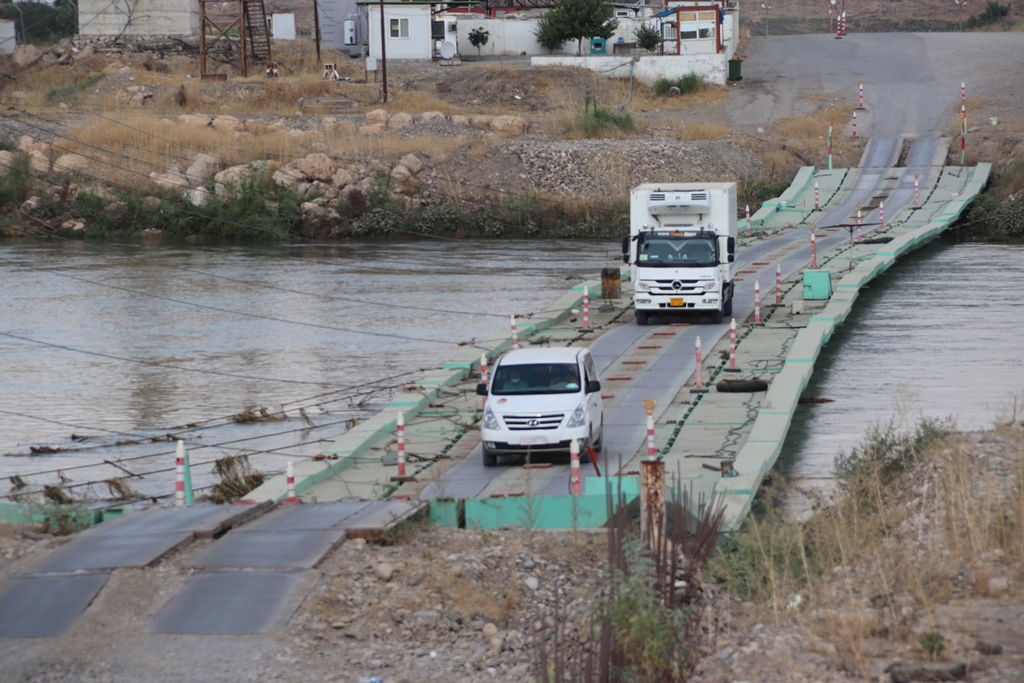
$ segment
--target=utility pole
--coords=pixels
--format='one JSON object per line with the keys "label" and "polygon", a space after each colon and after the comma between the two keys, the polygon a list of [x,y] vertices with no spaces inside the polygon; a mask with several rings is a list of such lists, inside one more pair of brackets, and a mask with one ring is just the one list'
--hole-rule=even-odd
{"label": "utility pole", "polygon": [[966,4],[967,0],[954,0],[954,3],[958,6],[959,10],[959,16],[958,31],[962,32],[963,21],[962,20],[962,15],[964,7]]}
{"label": "utility pole", "polygon": [[765,10],[765,37],[768,38],[768,13],[771,7],[761,3],[761,7]]}

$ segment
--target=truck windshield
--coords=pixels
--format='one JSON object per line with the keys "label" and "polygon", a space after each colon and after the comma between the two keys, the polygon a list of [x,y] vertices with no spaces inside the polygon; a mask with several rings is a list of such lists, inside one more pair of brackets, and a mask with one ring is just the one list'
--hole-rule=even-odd
{"label": "truck windshield", "polygon": [[637,265],[661,267],[693,266],[706,267],[718,265],[716,242],[713,236],[706,236],[656,235],[642,237],[638,244]]}
{"label": "truck windshield", "polygon": [[514,365],[499,365],[491,381],[492,395],[545,394],[574,393],[580,391],[580,379],[578,367],[575,363],[546,363],[544,364]]}

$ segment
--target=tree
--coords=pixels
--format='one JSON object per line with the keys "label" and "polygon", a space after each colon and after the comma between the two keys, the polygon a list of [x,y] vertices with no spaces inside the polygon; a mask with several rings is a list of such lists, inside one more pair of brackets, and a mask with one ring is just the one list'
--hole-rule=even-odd
{"label": "tree", "polygon": [[560,49],[567,39],[563,34],[562,30],[558,23],[558,16],[553,16],[553,12],[549,12],[541,16],[534,33],[539,45],[550,52]]}
{"label": "tree", "polygon": [[609,39],[613,34],[619,23],[613,17],[613,7],[604,0],[558,0],[553,8],[545,17],[563,43],[568,40],[576,40],[578,44],[577,55],[582,54],[582,39],[599,37]]}
{"label": "tree", "polygon": [[649,52],[656,50],[662,41],[661,33],[658,28],[650,24],[645,23],[634,29],[634,36],[637,46]]}
{"label": "tree", "polygon": [[489,32],[481,27],[477,27],[469,32],[468,37],[470,42],[473,47],[477,48],[479,57],[481,48],[487,44],[489,40]]}

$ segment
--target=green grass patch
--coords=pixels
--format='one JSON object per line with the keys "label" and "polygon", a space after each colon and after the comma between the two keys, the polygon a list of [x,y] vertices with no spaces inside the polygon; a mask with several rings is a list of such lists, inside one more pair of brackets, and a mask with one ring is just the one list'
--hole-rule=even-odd
{"label": "green grass patch", "polygon": [[678,88],[680,96],[690,95],[701,91],[707,88],[707,84],[703,77],[692,72],[675,79],[661,78],[657,79],[652,88],[657,96],[667,96],[673,87]]}
{"label": "green grass patch", "polygon": [[60,102],[71,103],[77,101],[78,96],[104,79],[106,75],[105,73],[100,73],[86,79],[81,82],[73,84],[55,87],[49,90],[46,94],[46,101],[51,104]]}

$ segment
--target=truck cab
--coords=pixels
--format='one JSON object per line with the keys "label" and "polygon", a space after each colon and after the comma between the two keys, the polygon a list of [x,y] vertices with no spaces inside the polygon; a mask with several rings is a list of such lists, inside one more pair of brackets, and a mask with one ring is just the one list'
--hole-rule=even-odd
{"label": "truck cab", "polygon": [[487,397],[481,428],[484,466],[497,465],[498,456],[525,456],[567,455],[572,441],[576,440],[583,454],[588,444],[599,449],[603,434],[603,406],[600,391],[601,387],[593,357],[586,348],[539,348],[514,350],[505,354],[496,362],[489,382],[478,384],[477,393]]}

